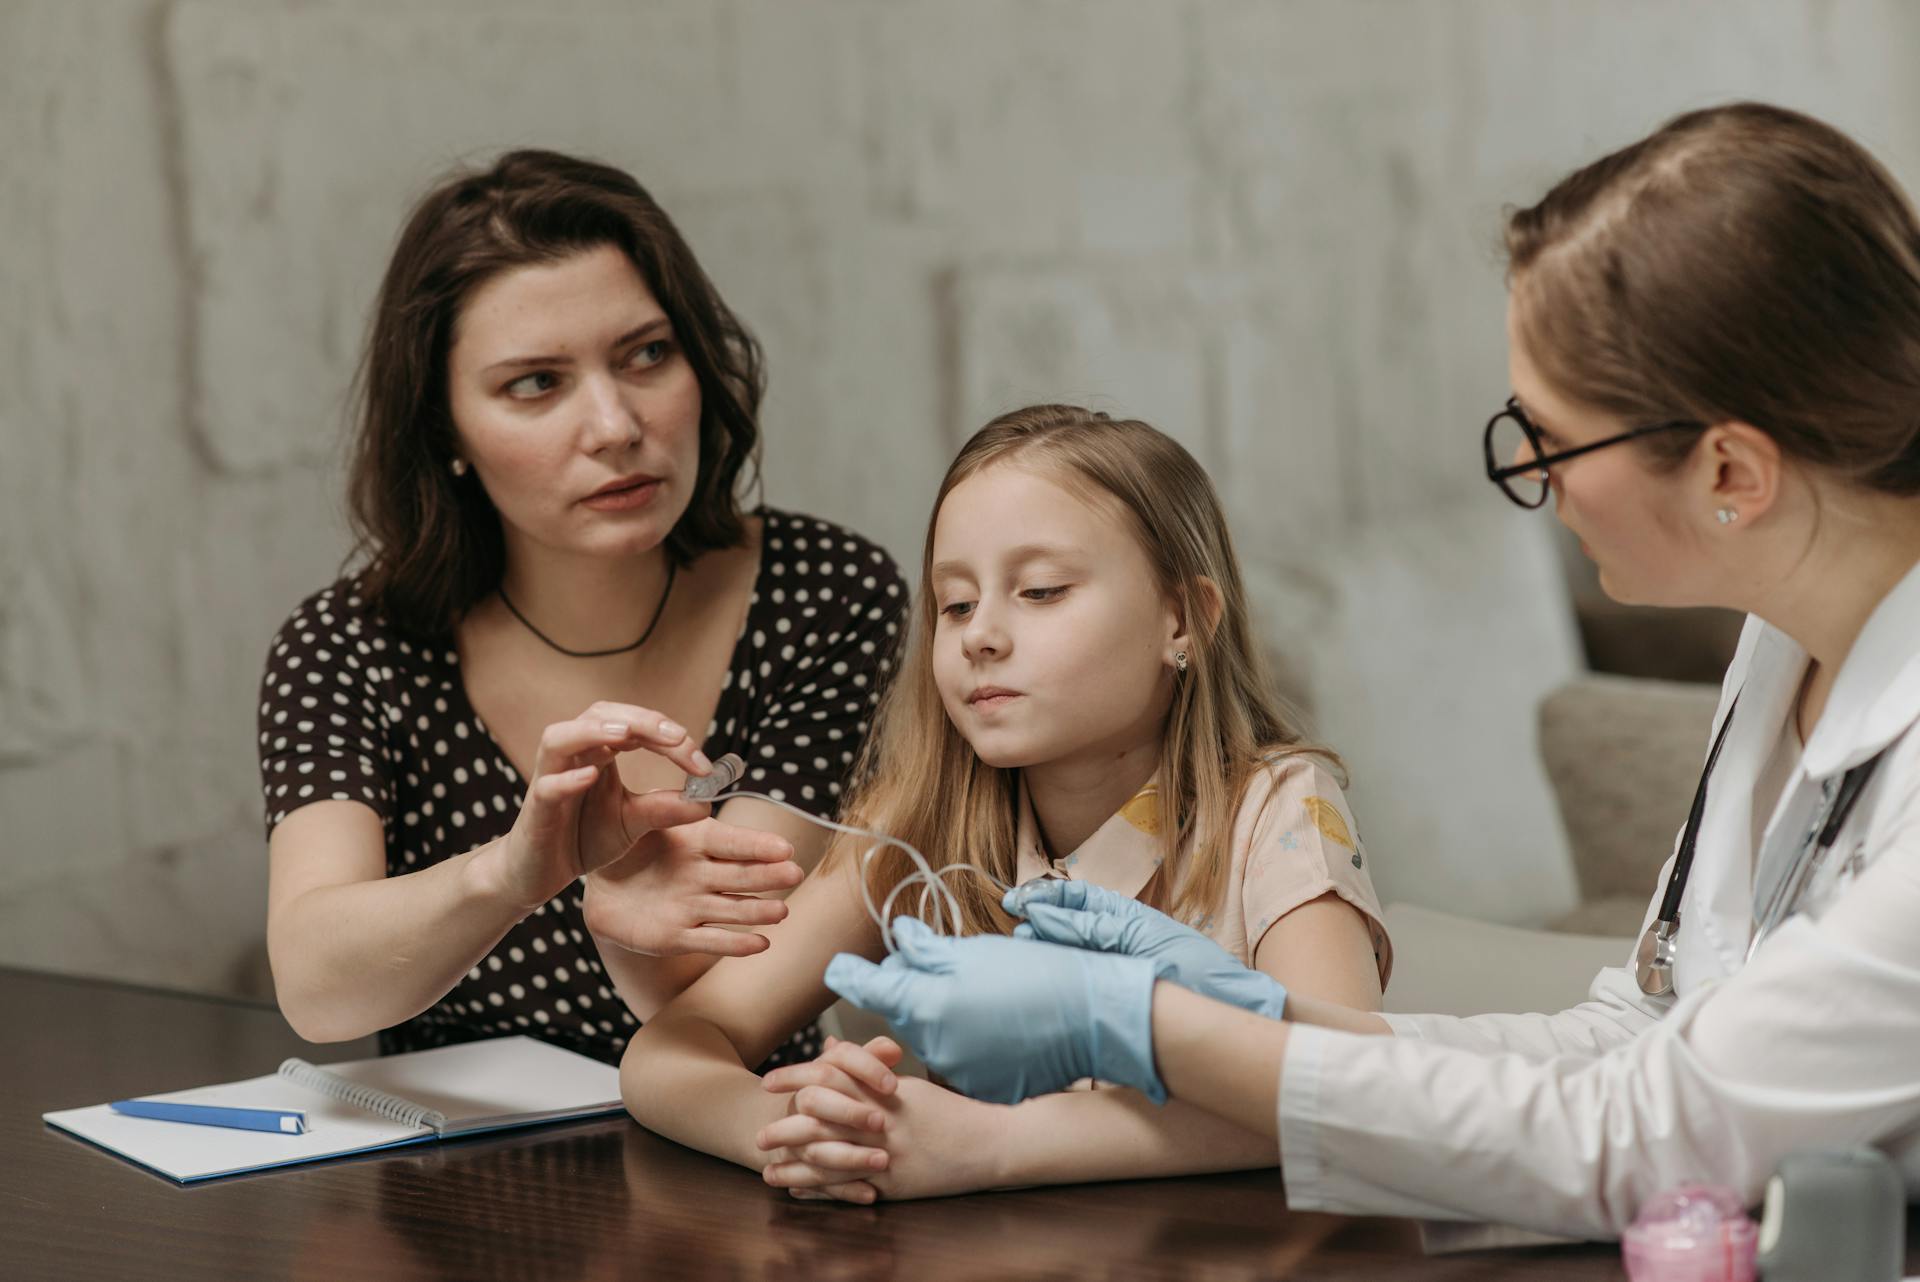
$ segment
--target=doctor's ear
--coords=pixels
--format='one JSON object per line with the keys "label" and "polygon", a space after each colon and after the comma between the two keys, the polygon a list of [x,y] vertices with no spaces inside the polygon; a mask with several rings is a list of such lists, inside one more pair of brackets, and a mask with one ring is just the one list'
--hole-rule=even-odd
{"label": "doctor's ear", "polygon": [[1738,522],[1751,523],[1766,514],[1778,499],[1782,479],[1783,459],[1779,444],[1765,432],[1738,420],[1711,425],[1700,438],[1694,453],[1695,466],[1704,470],[1708,489],[1700,519],[1725,527]]}

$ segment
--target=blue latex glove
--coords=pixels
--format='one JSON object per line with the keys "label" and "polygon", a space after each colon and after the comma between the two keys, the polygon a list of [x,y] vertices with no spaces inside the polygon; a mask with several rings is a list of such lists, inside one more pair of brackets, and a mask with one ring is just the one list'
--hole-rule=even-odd
{"label": "blue latex glove", "polygon": [[1144,904],[1087,882],[1051,879],[1031,881],[1006,892],[1002,904],[1008,913],[1027,919],[1015,929],[1015,937],[1151,959],[1161,966],[1161,974],[1180,986],[1271,1019],[1283,1018],[1287,995],[1284,987],[1265,973],[1244,966],[1223,948],[1199,932]]}
{"label": "blue latex glove", "polygon": [[1151,999],[1160,966],[1149,959],[1110,955],[993,935],[955,939],[939,935],[916,919],[902,916],[892,926],[897,952],[878,965],[848,953],[834,956],[825,973],[826,986],[853,1003],[882,1016],[925,1063],[970,1097],[1009,1104],[1089,1078],[1135,1087],[1160,1104],[1167,1093],[1154,1067],[1151,1043]]}

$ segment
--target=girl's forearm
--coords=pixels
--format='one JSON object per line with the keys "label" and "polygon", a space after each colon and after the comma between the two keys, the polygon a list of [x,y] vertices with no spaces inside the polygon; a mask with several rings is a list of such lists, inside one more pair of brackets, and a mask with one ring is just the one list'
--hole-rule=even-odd
{"label": "girl's forearm", "polygon": [[[1122,1178],[1152,1178],[1272,1166],[1278,1164],[1276,1109],[1288,1026],[1200,996],[1165,981],[1155,987],[1153,1010],[1155,1061],[1171,1099],[1158,1108],[1135,1090],[1071,1092],[1032,1098],[1011,1111],[996,1182],[1000,1185],[1048,1184]],[[1301,1021],[1362,1034],[1391,1034],[1378,1015],[1303,997],[1296,1009]]]}
{"label": "girl's forearm", "polygon": [[1380,1014],[1360,1010],[1335,1002],[1302,996],[1290,993],[1286,1003],[1285,1015],[1288,1022],[1307,1024],[1348,1032],[1371,1035],[1392,1035],[1392,1028]]}
{"label": "girl's forearm", "polygon": [[718,955],[702,954],[655,956],[631,952],[610,941],[595,936],[594,942],[612,986],[637,1020],[645,1025],[669,1002],[692,984],[719,960]]}
{"label": "girl's forearm", "polygon": [[1210,999],[1164,980],[1155,985],[1152,1004],[1154,1062],[1170,1097],[1194,1105],[1266,1138],[1270,1161],[1277,1161],[1277,1103],[1289,1026]]}
{"label": "girl's forearm", "polygon": [[1013,1108],[1006,1131],[1005,1151],[996,1182],[1000,1187],[1175,1176],[1268,1167],[1277,1164],[1277,1148],[1271,1135],[1259,1135],[1196,1106],[1172,1100],[1158,1107],[1139,1092],[1125,1089],[1096,1089],[1035,1097]]}
{"label": "girl's forearm", "polygon": [[769,1157],[754,1144],[759,1130],[786,1115],[789,1096],[767,1093],[760,1077],[743,1065],[737,1051],[718,1026],[696,1016],[668,1014],[644,1025],[631,1040],[621,1064],[622,1099],[637,1122],[664,1137],[757,1171],[763,1169]]}
{"label": "girl's forearm", "polygon": [[312,888],[279,907],[268,921],[269,955],[280,1009],[298,1034],[314,1042],[346,1041],[392,1026],[421,1013],[446,994],[526,913],[503,896],[488,874],[491,844],[402,876]]}

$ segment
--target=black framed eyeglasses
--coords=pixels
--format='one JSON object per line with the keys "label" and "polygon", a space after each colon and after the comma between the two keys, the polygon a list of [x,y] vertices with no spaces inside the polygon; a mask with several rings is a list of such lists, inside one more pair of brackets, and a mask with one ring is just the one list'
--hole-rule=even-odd
{"label": "black framed eyeglasses", "polygon": [[1550,490],[1548,469],[1554,465],[1623,442],[1670,430],[1703,428],[1705,424],[1694,420],[1673,420],[1639,427],[1604,439],[1553,454],[1544,449],[1541,429],[1532,423],[1516,399],[1512,398],[1488,421],[1483,439],[1487,477],[1514,503],[1529,510],[1543,506]]}

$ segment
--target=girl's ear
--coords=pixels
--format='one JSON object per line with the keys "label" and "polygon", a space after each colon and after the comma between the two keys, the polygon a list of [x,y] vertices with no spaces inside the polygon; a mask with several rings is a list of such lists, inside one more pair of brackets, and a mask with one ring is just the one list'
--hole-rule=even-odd
{"label": "girl's ear", "polygon": [[[1212,636],[1224,615],[1225,599],[1216,582],[1203,574],[1194,580],[1191,599],[1200,614],[1201,640]],[[1194,649],[1193,620],[1182,616],[1177,605],[1172,615],[1174,634],[1169,638],[1167,663],[1174,664],[1173,654],[1180,652],[1190,652]]]}

